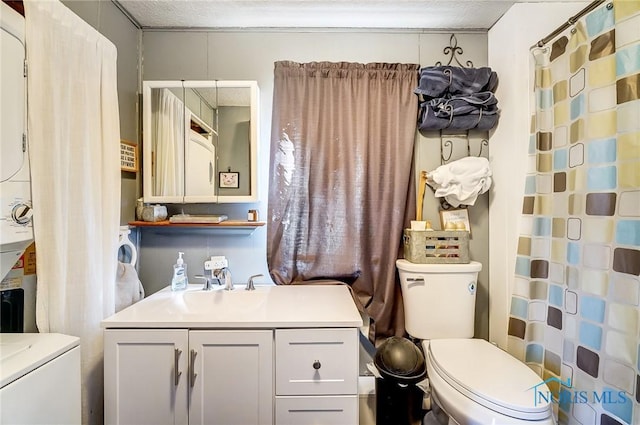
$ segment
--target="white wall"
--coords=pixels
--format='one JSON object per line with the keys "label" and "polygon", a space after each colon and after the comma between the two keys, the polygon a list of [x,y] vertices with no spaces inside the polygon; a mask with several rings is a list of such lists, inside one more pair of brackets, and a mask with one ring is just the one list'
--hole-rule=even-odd
{"label": "white wall", "polygon": [[586,6],[590,2],[571,2],[567,3],[522,3],[514,5],[490,30],[488,36],[488,64],[500,75],[500,83],[495,95],[499,99],[501,111],[500,123],[490,139],[490,159],[493,171],[494,185],[490,194],[489,213],[489,255],[491,259],[489,267],[489,279],[491,283],[489,293],[489,339],[501,347],[506,348],[508,316],[517,248],[518,232],[527,162],[530,122],[529,99],[533,84],[529,81],[529,48],[535,44]]}

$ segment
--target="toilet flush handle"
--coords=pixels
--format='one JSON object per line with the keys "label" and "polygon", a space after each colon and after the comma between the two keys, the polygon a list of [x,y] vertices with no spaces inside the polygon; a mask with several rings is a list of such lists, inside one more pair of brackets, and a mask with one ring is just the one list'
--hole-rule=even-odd
{"label": "toilet flush handle", "polygon": [[407,283],[407,287],[409,288],[420,285],[423,286],[425,285],[425,280],[423,276],[419,276],[417,277],[407,277],[406,279]]}
{"label": "toilet flush handle", "polygon": [[469,292],[472,294],[474,294],[476,291],[476,283],[477,282],[473,281],[469,283],[468,288]]}

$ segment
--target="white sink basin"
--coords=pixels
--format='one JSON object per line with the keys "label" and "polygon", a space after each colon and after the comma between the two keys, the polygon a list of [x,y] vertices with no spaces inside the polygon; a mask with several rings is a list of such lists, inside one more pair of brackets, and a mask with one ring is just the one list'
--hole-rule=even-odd
{"label": "white sink basin", "polygon": [[263,317],[266,311],[266,307],[270,292],[269,287],[256,287],[255,290],[247,291],[244,286],[236,286],[235,290],[225,290],[221,287],[206,291],[202,290],[188,290],[181,293],[183,304],[186,309],[185,313],[190,314],[198,314],[207,313],[212,320],[223,320],[227,317],[231,318],[232,316],[236,318],[249,319]]}
{"label": "white sink basin", "polygon": [[258,285],[255,290],[247,291],[243,285],[237,285],[234,290],[227,291],[221,286],[214,286],[214,290],[206,291],[202,290],[202,285],[192,285],[184,291],[172,291],[166,288],[104,320],[101,325],[106,328],[186,328],[252,328],[350,326],[362,326],[362,320],[346,285]]}

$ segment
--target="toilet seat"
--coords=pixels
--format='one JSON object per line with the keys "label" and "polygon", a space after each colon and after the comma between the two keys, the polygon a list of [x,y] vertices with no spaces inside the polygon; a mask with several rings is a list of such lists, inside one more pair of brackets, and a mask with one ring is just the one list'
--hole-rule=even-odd
{"label": "toilet seat", "polygon": [[545,392],[541,378],[525,365],[504,351],[482,339],[435,339],[424,343],[427,360],[433,371],[448,384],[459,392],[480,405],[506,416],[523,420],[538,421],[551,417],[551,408],[548,401],[536,400],[535,391]]}

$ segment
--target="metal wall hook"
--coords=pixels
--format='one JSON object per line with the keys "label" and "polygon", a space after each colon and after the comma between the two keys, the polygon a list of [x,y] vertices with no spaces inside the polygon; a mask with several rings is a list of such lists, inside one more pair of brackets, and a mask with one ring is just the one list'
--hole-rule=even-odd
{"label": "metal wall hook", "polygon": [[[453,142],[450,140],[446,140],[442,142],[441,142],[440,146],[441,156],[441,164],[445,164],[446,163],[451,159],[453,152]],[[444,153],[444,149],[445,147],[449,149],[448,155],[445,157]]]}
{"label": "metal wall hook", "polygon": [[[454,149],[454,142],[450,139],[440,139],[440,147],[441,165],[442,165],[450,161],[452,157]],[[485,147],[489,148],[488,147],[488,143],[489,143],[487,139],[483,139],[479,142],[480,148],[477,155],[473,155],[471,151],[471,142],[468,135],[464,136],[467,144],[467,156],[473,156],[482,157]]]}
{"label": "metal wall hook", "polygon": [[453,78],[452,74],[451,69],[446,69],[442,72],[449,77],[449,87],[452,83]]}
{"label": "metal wall hook", "polygon": [[[488,140],[486,139],[482,139],[480,143],[480,149],[477,155],[477,157],[481,157],[484,149],[484,147],[488,147]],[[469,139],[467,139],[467,148],[468,156],[473,156],[471,153],[471,151]]]}
{"label": "metal wall hook", "polygon": [[440,209],[443,210],[455,209],[462,208],[465,206],[461,205],[458,207],[454,207],[450,204],[448,203],[444,197],[440,198],[439,197],[440,205]]}

